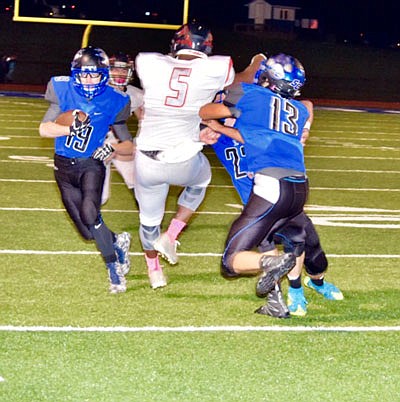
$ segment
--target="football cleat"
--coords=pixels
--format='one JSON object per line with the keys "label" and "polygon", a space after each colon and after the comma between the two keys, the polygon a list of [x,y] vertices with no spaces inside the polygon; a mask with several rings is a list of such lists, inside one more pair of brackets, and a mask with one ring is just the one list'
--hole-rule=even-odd
{"label": "football cleat", "polygon": [[302,287],[298,288],[294,288],[289,286],[288,289],[288,301],[287,305],[291,315],[298,316],[305,316],[307,313],[307,305],[308,303],[304,295],[304,292]]}
{"label": "football cleat", "polygon": [[120,270],[123,275],[127,275],[130,270],[130,262],[129,251],[131,240],[131,235],[127,232],[123,232],[120,234],[116,235],[116,240],[114,244],[114,248],[116,252],[118,260],[120,266]]}
{"label": "football cleat", "polygon": [[172,242],[171,241],[167,232],[163,232],[160,236],[153,244],[154,249],[165,259],[172,265],[176,264],[178,261],[178,256],[176,251],[177,247],[180,243],[176,240]]}
{"label": "football cleat", "polygon": [[116,262],[112,263],[107,263],[108,274],[110,283],[109,290],[111,294],[121,293],[126,292],[126,280],[120,271],[119,264]]}
{"label": "football cleat", "polygon": [[276,283],[294,267],[296,262],[296,256],[292,253],[287,253],[277,256],[263,255],[260,260],[260,268],[264,271],[259,278],[256,287],[256,295],[262,298],[266,297],[269,292],[274,289]]}
{"label": "football cleat", "polygon": [[267,303],[256,310],[255,313],[266,315],[270,315],[270,316],[278,318],[290,318],[290,313],[288,308],[283,298],[280,286],[277,282],[274,289],[267,295]]}
{"label": "football cleat", "polygon": [[149,270],[148,273],[151,289],[155,289],[167,286],[167,281],[165,276],[161,267],[159,268],[161,269],[153,270]]}
{"label": "football cleat", "polygon": [[306,276],[304,280],[304,284],[308,287],[315,290],[316,291],[322,295],[327,299],[330,300],[343,300],[344,298],[343,294],[342,293],[336,286],[331,283],[324,281],[323,285],[322,286],[318,286],[313,283],[310,277]]}

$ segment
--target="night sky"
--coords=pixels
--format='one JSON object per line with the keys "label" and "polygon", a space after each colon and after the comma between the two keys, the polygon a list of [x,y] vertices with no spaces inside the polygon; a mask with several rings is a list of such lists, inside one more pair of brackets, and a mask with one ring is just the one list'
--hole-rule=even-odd
{"label": "night sky", "polygon": [[[301,12],[305,17],[318,18],[320,23],[321,30],[326,33],[349,34],[357,34],[361,32],[371,32],[389,34],[395,36],[400,34],[400,25],[399,21],[400,11],[400,0],[382,0],[378,1],[358,0],[304,0],[302,1],[276,1],[275,4],[296,4],[302,8]],[[250,1],[234,0],[226,2],[215,0],[190,0],[190,9],[193,15],[198,15],[210,21],[211,25],[219,24],[223,26],[230,25],[235,22],[247,22],[247,14],[248,8],[244,6]]]}
{"label": "night sky", "polygon": [[[367,35],[389,36],[398,41],[400,40],[400,0],[282,0],[269,2],[282,5],[289,4],[301,7],[301,11],[297,15],[306,18],[318,18],[321,35],[356,36],[362,32]],[[74,2],[81,9],[86,8],[90,14],[89,19],[109,20],[112,14],[122,10],[121,15],[132,14],[135,22],[158,22],[140,20],[144,15],[144,10],[157,10],[159,14],[168,19],[167,24],[179,24],[182,20],[183,0],[103,0],[102,3],[110,6],[101,7],[97,5],[93,8],[93,0],[47,0],[47,3]],[[248,23],[248,9],[246,5],[252,0],[189,0],[189,17],[197,19],[209,25],[212,29],[221,28],[232,29],[235,23]],[[40,0],[20,0],[22,9],[36,3],[40,3]],[[122,20],[116,16],[114,20]]]}

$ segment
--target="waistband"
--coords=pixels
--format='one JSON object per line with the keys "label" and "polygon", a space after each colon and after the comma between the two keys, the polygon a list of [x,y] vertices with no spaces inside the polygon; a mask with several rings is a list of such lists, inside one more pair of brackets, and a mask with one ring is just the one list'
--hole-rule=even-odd
{"label": "waistband", "polygon": [[159,160],[158,157],[158,156],[162,151],[159,150],[149,151],[140,150],[141,153],[154,160]]}
{"label": "waistband", "polygon": [[91,158],[70,158],[56,154],[54,154],[54,160],[65,165],[75,165],[85,163],[91,163],[95,162],[96,164],[100,161],[95,160]]}

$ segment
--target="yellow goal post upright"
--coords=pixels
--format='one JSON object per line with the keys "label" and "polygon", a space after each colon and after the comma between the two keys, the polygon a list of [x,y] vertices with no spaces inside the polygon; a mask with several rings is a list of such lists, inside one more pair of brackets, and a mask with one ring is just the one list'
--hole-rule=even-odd
{"label": "yellow goal post upright", "polygon": [[127,28],[163,29],[176,30],[183,24],[187,23],[189,6],[189,0],[183,0],[182,20],[182,24],[179,25],[169,24],[162,24],[135,22],[93,20],[79,19],[55,18],[24,16],[20,15],[20,0],[14,0],[14,10],[13,21],[20,22],[47,23],[51,23],[73,25],[86,25],[86,27],[82,39],[81,47],[86,47],[89,42],[90,34],[93,26],[105,26]]}

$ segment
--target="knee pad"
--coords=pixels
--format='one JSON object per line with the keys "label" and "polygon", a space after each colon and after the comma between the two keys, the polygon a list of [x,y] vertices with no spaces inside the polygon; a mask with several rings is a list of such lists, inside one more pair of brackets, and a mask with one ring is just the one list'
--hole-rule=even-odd
{"label": "knee pad", "polygon": [[305,249],[305,258],[304,262],[305,268],[307,273],[311,275],[317,275],[322,273],[326,271],[328,266],[328,262],[325,254],[321,247],[311,249]]}
{"label": "knee pad", "polygon": [[178,200],[178,205],[180,205],[189,209],[195,212],[205,197],[206,187],[185,187]]}
{"label": "knee pad", "polygon": [[153,244],[156,239],[160,236],[160,226],[145,226],[141,224],[140,223],[139,230],[139,234],[143,249],[146,250],[154,250]]}

